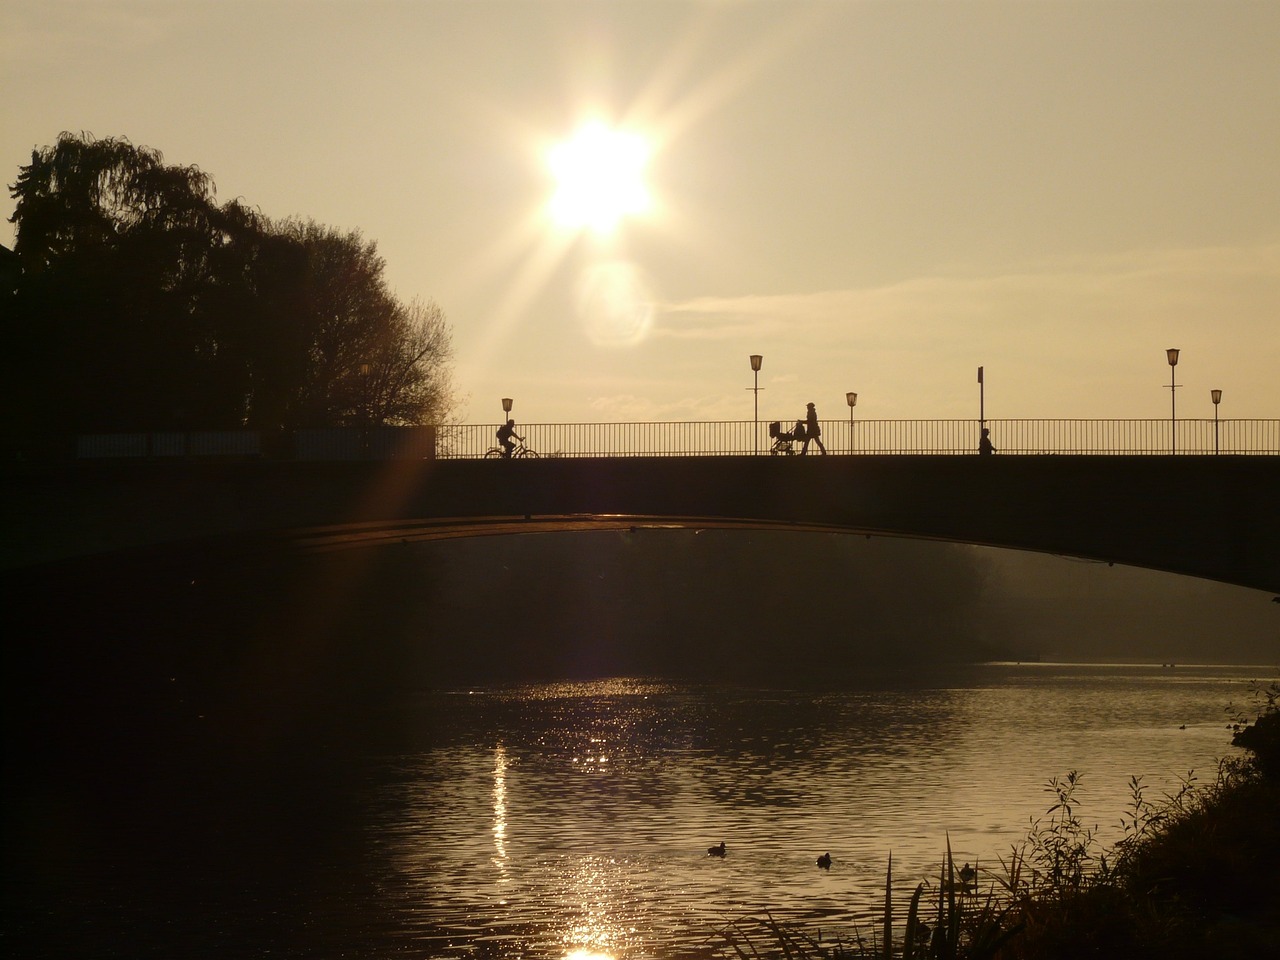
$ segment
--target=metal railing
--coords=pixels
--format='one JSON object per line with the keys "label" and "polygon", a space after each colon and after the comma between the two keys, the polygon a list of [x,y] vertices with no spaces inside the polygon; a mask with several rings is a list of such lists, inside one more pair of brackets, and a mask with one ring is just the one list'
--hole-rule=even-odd
{"label": "metal railing", "polygon": [[[497,423],[415,427],[331,428],[265,436],[252,431],[136,433],[77,436],[73,455],[78,459],[252,459],[309,461],[479,458],[497,447]],[[1280,455],[1280,419],[1226,420],[1116,420],[985,420],[998,455]],[[613,457],[770,456],[775,444],[768,423],[748,421],[521,424],[516,427],[530,447],[544,457],[590,458]],[[980,424],[975,420],[822,420],[822,441],[830,455],[976,455]],[[801,441],[789,442],[790,452],[800,453]]]}
{"label": "metal railing", "polygon": [[[1280,419],[1224,420],[1171,420],[990,419],[985,422],[998,453],[1028,455],[1049,454],[1072,455],[1280,455]],[[516,431],[543,457],[641,457],[769,455],[774,445],[766,422],[740,421],[519,424]],[[981,424],[974,420],[893,420],[821,421],[821,438],[829,454],[976,455]],[[463,424],[440,428],[436,456],[443,459],[477,458],[496,446],[497,424]],[[801,444],[795,440],[791,449],[798,454]],[[809,454],[820,452],[810,444]]]}

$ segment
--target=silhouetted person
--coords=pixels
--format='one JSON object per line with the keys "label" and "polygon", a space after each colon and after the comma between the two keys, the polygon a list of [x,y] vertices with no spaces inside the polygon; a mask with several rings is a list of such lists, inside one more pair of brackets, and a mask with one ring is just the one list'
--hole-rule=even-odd
{"label": "silhouetted person", "polygon": [[807,412],[804,433],[804,443],[800,454],[806,454],[810,441],[815,441],[824,456],[827,452],[820,438],[821,431],[814,403],[810,402],[807,406]]}
{"label": "silhouetted person", "polygon": [[979,446],[979,454],[985,456],[991,455],[996,451],[990,438],[990,430],[987,428],[982,428]]}
{"label": "silhouetted person", "polygon": [[514,419],[509,419],[504,425],[500,426],[496,433],[497,438],[504,449],[502,455],[505,459],[511,457],[515,444],[512,439],[513,435],[518,440],[524,443],[524,438],[516,434],[514,428]]}

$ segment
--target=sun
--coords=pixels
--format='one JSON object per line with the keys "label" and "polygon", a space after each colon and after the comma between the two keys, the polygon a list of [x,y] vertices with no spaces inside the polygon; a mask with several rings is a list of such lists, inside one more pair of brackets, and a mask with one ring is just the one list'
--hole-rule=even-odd
{"label": "sun", "polygon": [[548,163],[555,180],[556,188],[549,205],[550,214],[558,225],[571,229],[589,229],[601,234],[612,232],[623,218],[644,214],[650,209],[651,199],[644,181],[644,173],[651,149],[644,138],[636,134],[610,129],[601,123],[591,123],[583,127],[570,139],[553,147],[548,154]]}

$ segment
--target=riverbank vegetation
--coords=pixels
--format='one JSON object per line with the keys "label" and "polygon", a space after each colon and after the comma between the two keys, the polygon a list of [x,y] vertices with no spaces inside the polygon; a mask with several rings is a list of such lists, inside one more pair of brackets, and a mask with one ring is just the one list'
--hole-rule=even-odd
{"label": "riverbank vegetation", "polygon": [[779,957],[833,960],[1078,960],[1089,957],[1134,960],[1178,960],[1211,957],[1228,960],[1274,956],[1280,941],[1280,682],[1256,689],[1256,718],[1250,722],[1237,715],[1232,742],[1246,753],[1221,761],[1214,781],[1201,786],[1189,774],[1173,792],[1152,800],[1139,777],[1130,780],[1131,804],[1122,820],[1123,838],[1105,850],[1082,818],[1076,793],[1083,777],[1074,771],[1047,784],[1052,804],[1009,855],[968,882],[959,876],[948,848],[937,878],[917,884],[904,911],[896,899],[891,859],[887,873],[882,921],[876,930],[856,931],[851,938],[832,942],[768,917],[743,920],[722,931],[726,955],[742,959]]}

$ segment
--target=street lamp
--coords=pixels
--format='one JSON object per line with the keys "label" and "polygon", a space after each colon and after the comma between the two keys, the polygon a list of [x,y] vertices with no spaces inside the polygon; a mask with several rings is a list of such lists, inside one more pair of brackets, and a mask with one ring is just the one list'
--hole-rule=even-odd
{"label": "street lamp", "polygon": [[759,453],[758,405],[758,374],[761,368],[762,362],[762,355],[754,354],[749,357],[751,368],[753,371],[754,381],[753,388],[747,388],[752,390],[754,397],[754,430],[756,453]]}
{"label": "street lamp", "polygon": [[981,442],[982,432],[985,428],[985,396],[984,373],[984,367],[980,365],[977,370],[977,381],[979,385],[980,399],[980,425],[979,445],[981,450]]}
{"label": "street lamp", "polygon": [[504,414],[502,422],[504,426],[512,409],[513,403],[513,399],[509,397],[501,399],[501,403]]}
{"label": "street lamp", "polygon": [[1222,389],[1211,389],[1211,398],[1214,405],[1215,425],[1215,455],[1219,454],[1219,406],[1222,395]]}
{"label": "street lamp", "polygon": [[852,454],[854,448],[853,437],[853,426],[854,410],[857,400],[857,392],[846,392],[846,399],[850,413],[849,451]]}
{"label": "street lamp", "polygon": [[1171,369],[1171,453],[1176,453],[1176,395],[1175,370],[1179,357],[1179,348],[1167,348],[1167,357]]}
{"label": "street lamp", "polygon": [[985,426],[985,409],[984,376],[984,367],[980,365],[977,371],[977,379],[980,389],[980,426]]}

